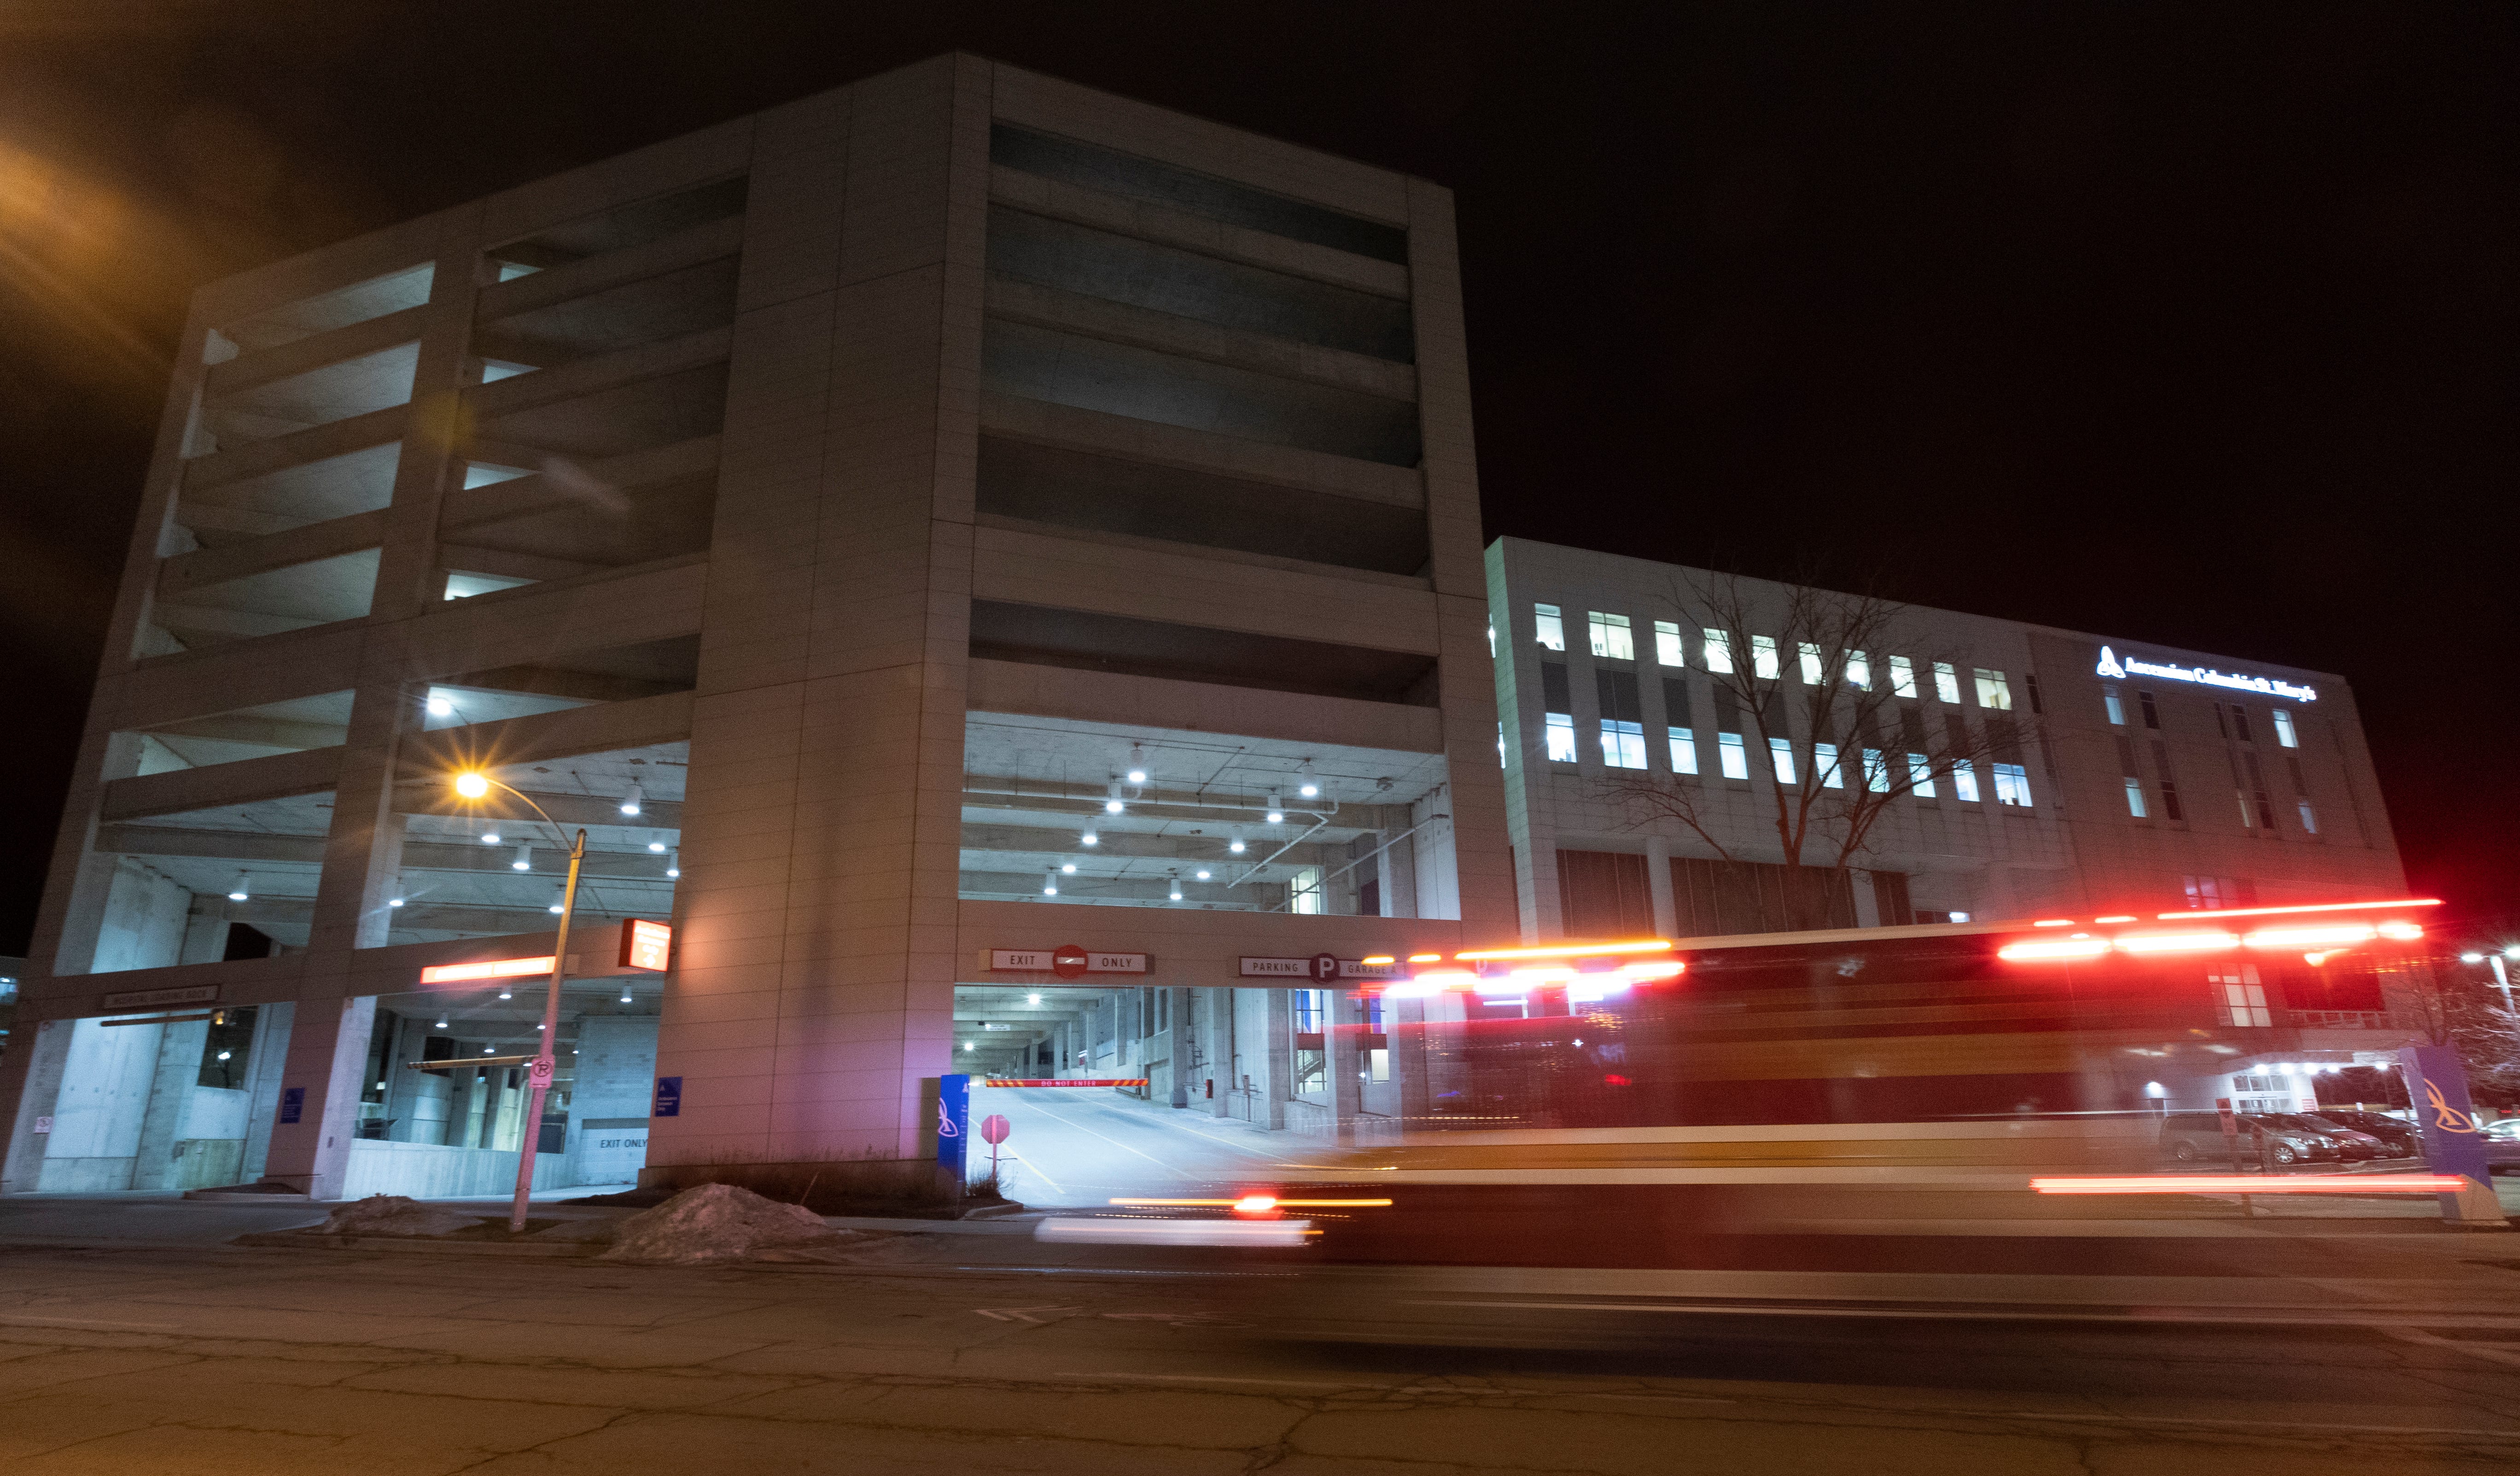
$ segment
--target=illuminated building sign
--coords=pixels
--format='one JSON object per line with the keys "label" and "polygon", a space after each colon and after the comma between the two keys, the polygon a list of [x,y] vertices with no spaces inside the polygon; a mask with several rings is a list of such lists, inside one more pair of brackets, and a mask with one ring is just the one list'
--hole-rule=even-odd
{"label": "illuminated building sign", "polygon": [[2134,657],[2118,658],[2109,647],[2101,647],[2095,674],[2107,678],[2122,679],[2131,675],[2199,684],[2273,695],[2306,702],[2318,700],[2315,688],[2264,677],[2225,673],[2208,667],[2172,665]]}
{"label": "illuminated building sign", "polygon": [[525,958],[425,966],[421,972],[421,984],[436,984],[504,979],[550,974],[555,966],[555,959],[549,955],[539,958]]}
{"label": "illuminated building sign", "polygon": [[673,934],[672,927],[666,923],[631,918],[623,924],[618,966],[651,971],[663,971],[668,967]]}

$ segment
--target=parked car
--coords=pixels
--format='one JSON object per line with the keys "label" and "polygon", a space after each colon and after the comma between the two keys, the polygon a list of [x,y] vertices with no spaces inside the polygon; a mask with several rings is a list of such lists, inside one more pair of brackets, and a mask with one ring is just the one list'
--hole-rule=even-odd
{"label": "parked car", "polygon": [[[2236,1114],[2238,1149],[2244,1161],[2254,1160],[2270,1170],[2285,1169],[2302,1162],[2338,1160],[2341,1148],[2326,1134],[2286,1127],[2258,1114]],[[2165,1116],[2160,1141],[2163,1152],[2180,1163],[2203,1166],[2228,1165],[2231,1150],[2223,1135],[2218,1114],[2212,1111],[2173,1112]]]}
{"label": "parked car", "polygon": [[2492,1172],[2520,1174],[2520,1118],[2507,1118],[2486,1126],[2483,1130],[2488,1166]]}
{"label": "parked car", "polygon": [[2362,1110],[2322,1108],[2303,1115],[2315,1122],[2331,1125],[2370,1136],[2383,1143],[2386,1157],[2405,1158],[2419,1156],[2421,1147],[2412,1124],[2382,1113]]}
{"label": "parked car", "polygon": [[2380,1139],[2354,1129],[2325,1122],[2311,1114],[2280,1113],[2266,1115],[2268,1120],[2290,1130],[2318,1135],[2334,1141],[2341,1162],[2366,1162],[2388,1155],[2388,1149]]}

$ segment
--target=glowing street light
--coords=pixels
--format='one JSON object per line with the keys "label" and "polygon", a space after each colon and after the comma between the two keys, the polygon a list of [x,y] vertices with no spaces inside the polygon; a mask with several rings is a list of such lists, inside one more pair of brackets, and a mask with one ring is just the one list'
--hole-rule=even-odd
{"label": "glowing street light", "polygon": [[[580,827],[570,848],[566,878],[551,910],[558,915],[553,960],[535,1055],[529,1068],[530,1098],[519,1148],[518,1172],[510,1222],[511,1234],[521,1233],[525,1226],[545,1102],[556,1074],[554,1047],[569,931],[587,840],[586,830]],[[468,800],[480,800],[495,786],[524,803],[559,834],[564,831],[529,795],[477,770],[468,770],[453,777],[455,793]],[[529,857],[529,847],[520,846],[520,856]]]}

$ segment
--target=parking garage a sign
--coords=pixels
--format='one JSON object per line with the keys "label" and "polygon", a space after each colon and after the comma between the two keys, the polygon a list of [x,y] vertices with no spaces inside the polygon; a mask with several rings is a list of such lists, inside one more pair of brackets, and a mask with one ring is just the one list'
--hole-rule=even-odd
{"label": "parking garage a sign", "polygon": [[1343,960],[1328,953],[1307,958],[1241,957],[1239,973],[1241,977],[1306,981],[1316,983],[1327,983],[1341,979],[1386,979],[1400,976],[1406,971],[1397,964],[1370,964],[1357,960]]}

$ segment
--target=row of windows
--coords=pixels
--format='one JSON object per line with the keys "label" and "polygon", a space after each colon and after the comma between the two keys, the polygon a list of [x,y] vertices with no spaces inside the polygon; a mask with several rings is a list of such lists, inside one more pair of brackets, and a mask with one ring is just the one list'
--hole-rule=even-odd
{"label": "row of windows", "polygon": [[[1587,611],[1587,622],[1592,653],[1598,658],[1634,661],[1636,654],[1631,618],[1614,612]],[[1701,627],[1696,638],[1699,664],[1711,672],[1729,674],[1737,670],[1733,632]],[[1977,705],[1992,710],[2011,710],[2012,700],[2008,679],[2002,670],[1971,667]],[[1690,665],[1681,626],[1673,622],[1656,621],[1652,624],[1656,664],[1679,669]],[[1779,679],[1783,668],[1781,649],[1776,637],[1749,635],[1748,655],[1753,676],[1766,680]],[[1539,604],[1534,605],[1537,642],[1548,650],[1565,650],[1564,615],[1556,604]],[[1919,672],[1911,657],[1893,654],[1886,659],[1886,679],[1895,696],[1919,697]],[[1928,672],[1938,700],[1957,705],[1963,699],[1958,669],[1951,662],[1933,661]],[[1798,674],[1805,685],[1822,686],[1826,674],[1827,656],[1816,643],[1797,642]],[[1844,679],[1852,688],[1871,692],[1876,675],[1868,653],[1853,649],[1844,653]]]}
{"label": "row of windows", "polygon": [[[2246,709],[2237,703],[2215,702],[2218,723],[2226,738],[2247,742],[2255,742]],[[2295,715],[2290,709],[2276,708],[2272,711],[2272,725],[2279,746],[2289,749],[2299,748],[2299,738]],[[2127,726],[2126,708],[2116,688],[2102,688],[2105,714],[2111,726]],[[2139,690],[2137,693],[2143,728],[2153,730],[2161,729],[2157,704],[2152,692]]]}
{"label": "row of windows", "polygon": [[[1603,764],[1610,769],[1642,770],[1648,765],[1642,722],[1602,719],[1599,738]],[[1988,765],[1999,804],[2028,807],[2033,803],[2025,766],[1996,761]],[[1577,763],[1579,757],[1574,720],[1570,714],[1544,713],[1547,753],[1552,762]],[[1750,776],[1749,749],[1743,735],[1720,731],[1716,736],[1719,771],[1725,779],[1747,780]],[[1670,768],[1675,775],[1695,776],[1701,772],[1695,734],[1691,728],[1675,726],[1667,728]],[[1823,788],[1844,788],[1847,782],[1846,764],[1837,745],[1823,742],[1812,744],[1812,770]],[[1861,750],[1862,783],[1872,792],[1891,792],[1898,756],[1868,747]],[[1919,798],[1939,798],[1936,772],[1925,755],[1910,752],[1904,758],[1908,791]],[[1790,785],[1800,783],[1794,745],[1784,738],[1768,738],[1770,766],[1777,783]],[[1977,767],[1970,760],[1955,759],[1945,771],[1952,783],[1955,798],[1977,803],[1981,797]]]}

